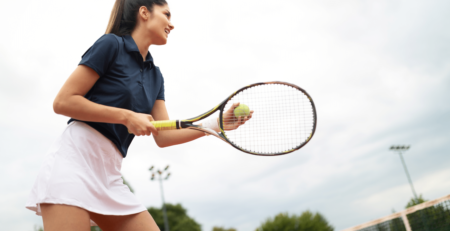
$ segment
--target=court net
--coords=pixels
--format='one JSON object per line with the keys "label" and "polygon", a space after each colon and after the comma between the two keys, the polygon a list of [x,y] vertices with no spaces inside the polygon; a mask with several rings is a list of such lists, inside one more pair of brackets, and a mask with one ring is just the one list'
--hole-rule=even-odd
{"label": "court net", "polygon": [[343,230],[341,231],[450,231],[450,195],[448,195],[443,197],[414,206],[400,212],[395,213],[388,216]]}

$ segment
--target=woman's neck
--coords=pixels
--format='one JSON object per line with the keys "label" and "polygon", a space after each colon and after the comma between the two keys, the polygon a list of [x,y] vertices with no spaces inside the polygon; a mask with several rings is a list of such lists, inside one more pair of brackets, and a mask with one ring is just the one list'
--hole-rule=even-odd
{"label": "woman's neck", "polygon": [[151,42],[149,38],[149,36],[145,36],[144,33],[141,32],[141,33],[137,30],[136,30],[131,33],[131,36],[135,42],[138,48],[140,53],[142,56],[144,61],[145,61]]}

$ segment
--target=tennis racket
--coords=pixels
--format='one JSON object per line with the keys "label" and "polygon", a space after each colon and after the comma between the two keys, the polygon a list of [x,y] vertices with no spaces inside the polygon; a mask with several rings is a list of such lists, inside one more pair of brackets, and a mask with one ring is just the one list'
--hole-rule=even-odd
{"label": "tennis racket", "polygon": [[[236,91],[215,107],[208,111],[196,117],[190,119],[182,120],[152,121],[153,124],[158,131],[165,130],[186,129],[190,129],[202,131],[212,135],[226,142],[235,148],[246,153],[257,155],[271,156],[287,154],[295,151],[301,148],[310,141],[315,132],[317,121],[316,109],[312,99],[306,91],[293,84],[275,81],[251,84]],[[237,102],[247,105],[253,112],[250,118],[244,124],[233,130],[228,130],[227,128],[234,128],[237,121],[244,119],[235,117],[233,111]],[[218,114],[215,118],[219,118],[220,133],[215,131],[194,123],[204,119],[214,114]]]}

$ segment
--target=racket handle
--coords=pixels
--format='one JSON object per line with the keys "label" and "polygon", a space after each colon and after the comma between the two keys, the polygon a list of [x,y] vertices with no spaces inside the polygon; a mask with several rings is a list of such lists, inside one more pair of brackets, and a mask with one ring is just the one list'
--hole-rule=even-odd
{"label": "racket handle", "polygon": [[177,120],[166,120],[162,121],[151,121],[151,122],[158,131],[167,130],[176,130],[177,128]]}
{"label": "racket handle", "polygon": [[[177,128],[177,124],[178,120],[164,120],[162,121],[150,121],[156,129],[157,131],[168,130],[175,130],[180,128]],[[128,132],[131,134],[131,133],[129,130]]]}

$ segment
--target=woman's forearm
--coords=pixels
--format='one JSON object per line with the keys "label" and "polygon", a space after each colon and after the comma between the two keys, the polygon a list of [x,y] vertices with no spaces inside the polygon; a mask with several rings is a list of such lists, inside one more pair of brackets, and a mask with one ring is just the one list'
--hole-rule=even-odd
{"label": "woman's forearm", "polygon": [[205,133],[200,131],[193,130],[187,129],[181,129],[183,130],[178,130],[160,131],[158,136],[154,137],[155,141],[160,148],[161,146],[161,148],[180,144],[189,142],[199,138],[205,136]]}
{"label": "woman's forearm", "polygon": [[124,109],[107,106],[95,103],[79,95],[73,95],[66,97],[63,99],[57,97],[53,104],[53,108],[56,114],[60,114],[79,120],[93,122],[98,122],[118,124],[125,124],[128,116],[131,112],[131,111]]}

